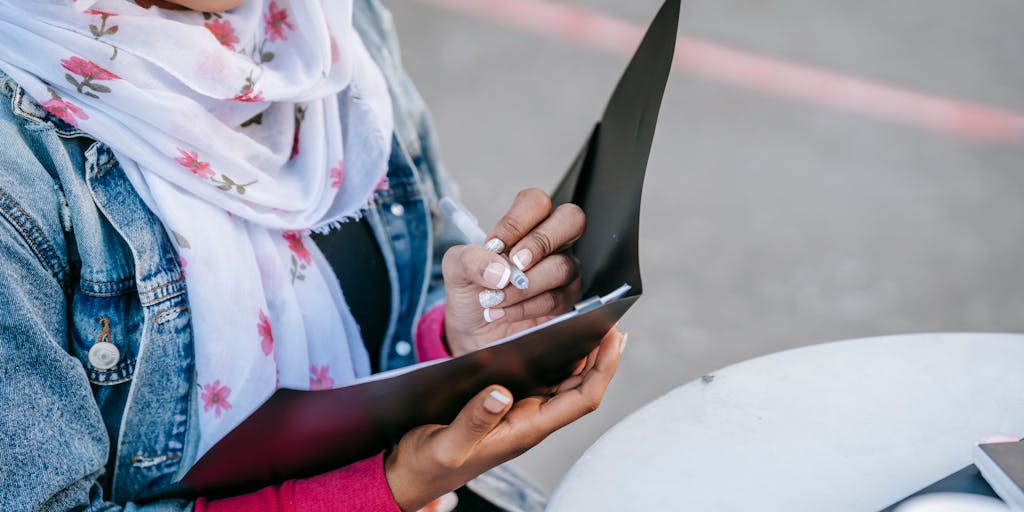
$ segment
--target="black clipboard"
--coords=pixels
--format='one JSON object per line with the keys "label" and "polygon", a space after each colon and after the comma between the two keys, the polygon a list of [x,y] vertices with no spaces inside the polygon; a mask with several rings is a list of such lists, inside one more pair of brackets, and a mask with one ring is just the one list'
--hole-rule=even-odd
{"label": "black clipboard", "polygon": [[639,214],[644,177],[665,86],[671,69],[679,17],[680,0],[665,1],[613,93],[600,121],[552,195],[554,205],[572,201],[582,207],[588,217],[588,228],[573,250],[582,263],[583,300],[574,311],[541,327],[523,332],[486,348],[460,357],[380,374],[346,387],[322,391],[278,390],[264,404],[201,457],[180,482],[158,495],[222,497],[252,491],[273,483],[322,473],[390,448],[406,431],[421,424],[449,423],[472,396],[490,384],[503,384],[517,397],[529,396],[563,380],[643,293],[639,262]]}

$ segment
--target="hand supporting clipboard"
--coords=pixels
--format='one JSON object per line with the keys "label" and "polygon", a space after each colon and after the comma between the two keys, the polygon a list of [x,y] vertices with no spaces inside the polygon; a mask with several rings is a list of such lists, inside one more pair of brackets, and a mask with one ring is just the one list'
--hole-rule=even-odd
{"label": "hand supporting clipboard", "polygon": [[583,299],[572,312],[472,353],[439,362],[431,362],[372,376],[345,387],[326,391],[279,390],[253,414],[205,453],[178,484],[158,494],[213,497],[251,491],[272,483],[321,473],[373,454],[394,444],[407,430],[423,424],[449,423],[472,396],[489,384],[503,384],[518,397],[527,396],[562,380],[643,293],[639,264],[639,218],[643,181],[660,106],[674,53],[680,6],[679,0],[668,0],[661,8],[617,86],[600,121],[551,197],[555,205],[571,201],[581,206],[588,218],[588,230],[572,249],[581,262]]}

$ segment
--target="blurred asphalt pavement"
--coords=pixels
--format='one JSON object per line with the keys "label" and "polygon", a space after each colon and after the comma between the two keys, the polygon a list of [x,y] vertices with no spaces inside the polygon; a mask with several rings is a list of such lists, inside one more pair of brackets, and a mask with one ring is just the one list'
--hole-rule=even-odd
{"label": "blurred asphalt pavement", "polygon": [[[1024,145],[976,142],[767,96],[677,71],[669,82],[647,175],[641,229],[645,296],[622,323],[631,336],[619,373],[598,412],[559,432],[519,460],[548,490],[593,441],[622,417],[670,389],[726,365],[776,351],[839,339],[924,331],[1024,331]],[[505,211],[517,189],[534,186],[551,190],[582,143],[624,67],[626,59],[410,0],[389,1],[402,39],[404,63],[432,109],[440,134],[445,162],[462,187],[464,200],[488,227]],[[751,51],[1012,111],[1024,111],[1024,4],[1014,0],[817,1],[813,0],[684,0],[680,32]],[[605,13],[647,25],[661,1],[575,0],[561,3]]]}

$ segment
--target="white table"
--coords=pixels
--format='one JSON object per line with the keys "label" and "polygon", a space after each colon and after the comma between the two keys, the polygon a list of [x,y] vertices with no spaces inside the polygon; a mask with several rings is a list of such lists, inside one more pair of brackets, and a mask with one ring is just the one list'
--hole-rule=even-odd
{"label": "white table", "polygon": [[876,511],[970,463],[972,444],[992,434],[1024,434],[1024,336],[1000,334],[918,334],[843,341],[792,350],[754,359],[715,372],[713,381],[696,380],[674,390],[627,417],[598,440],[567,473],[549,502],[548,511],[798,511]]}

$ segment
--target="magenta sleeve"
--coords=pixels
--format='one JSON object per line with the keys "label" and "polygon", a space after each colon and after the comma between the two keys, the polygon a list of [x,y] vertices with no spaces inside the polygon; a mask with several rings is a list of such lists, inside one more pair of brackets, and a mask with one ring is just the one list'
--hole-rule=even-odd
{"label": "magenta sleeve", "polygon": [[202,498],[198,499],[195,506],[195,512],[325,512],[339,510],[358,512],[400,512],[389,487],[384,469],[384,453],[311,478],[290,480],[279,486],[270,486],[249,494],[209,501]]}
{"label": "magenta sleeve", "polygon": [[445,303],[430,308],[420,319],[415,334],[415,341],[418,361],[422,362],[451,357],[445,345],[444,336]]}

